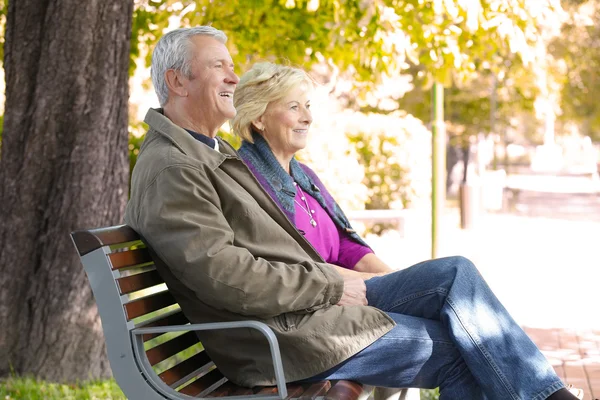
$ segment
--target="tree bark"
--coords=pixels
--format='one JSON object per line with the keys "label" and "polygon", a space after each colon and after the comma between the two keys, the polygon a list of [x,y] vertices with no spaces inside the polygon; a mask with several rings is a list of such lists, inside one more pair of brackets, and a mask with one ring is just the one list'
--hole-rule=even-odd
{"label": "tree bark", "polygon": [[90,288],[69,235],[73,230],[121,223],[127,196],[128,172],[128,69],[133,1],[109,0],[19,0],[8,2],[5,50],[6,102],[0,164],[0,377],[13,373],[57,381],[77,381],[110,376],[101,326]]}

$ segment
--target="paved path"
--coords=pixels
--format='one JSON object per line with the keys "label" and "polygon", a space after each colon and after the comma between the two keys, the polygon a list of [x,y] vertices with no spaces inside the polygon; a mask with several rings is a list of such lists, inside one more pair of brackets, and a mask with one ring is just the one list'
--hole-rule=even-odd
{"label": "paved path", "polygon": [[585,390],[586,399],[600,398],[600,330],[582,329],[554,329],[526,328],[525,330],[547,358],[563,381]]}
{"label": "paved path", "polygon": [[[463,254],[474,261],[489,284],[511,314],[531,335],[563,379],[586,390],[586,399],[600,398],[600,201],[597,195],[555,194],[550,197],[529,192],[521,197],[512,213],[485,214],[480,217],[474,230],[460,230],[458,209],[448,209],[443,221],[443,239],[441,256]],[[401,268],[430,257],[430,239],[428,215],[424,213],[421,224],[411,224],[403,238],[397,233],[390,233],[380,238],[366,237],[377,253],[392,266]]]}

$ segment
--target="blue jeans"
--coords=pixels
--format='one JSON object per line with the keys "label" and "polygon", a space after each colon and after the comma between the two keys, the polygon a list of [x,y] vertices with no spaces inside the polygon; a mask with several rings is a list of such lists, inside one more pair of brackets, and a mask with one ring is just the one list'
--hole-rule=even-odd
{"label": "blue jeans", "polygon": [[373,386],[394,387],[440,388],[440,399],[467,400],[488,399],[539,400],[544,399],[565,386],[536,346],[515,322],[492,292],[473,264],[463,257],[449,257],[420,263],[409,268],[366,281],[368,305],[384,310],[397,324],[391,331],[354,356],[333,368],[308,380],[339,379],[353,380]]}

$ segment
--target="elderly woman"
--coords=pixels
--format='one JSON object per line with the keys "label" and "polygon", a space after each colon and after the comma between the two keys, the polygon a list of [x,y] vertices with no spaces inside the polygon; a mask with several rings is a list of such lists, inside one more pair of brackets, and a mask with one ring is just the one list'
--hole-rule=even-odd
{"label": "elderly woman", "polygon": [[301,70],[282,67],[269,63],[258,64],[244,76],[242,87],[235,92],[234,103],[238,115],[232,122],[233,131],[243,139],[239,154],[267,192],[326,262],[363,273],[378,274],[392,271],[371,249],[351,227],[347,218],[318,177],[311,169],[294,158],[295,153],[306,146],[308,133],[312,120],[310,109],[310,96],[313,86],[311,79]]}
{"label": "elderly woman", "polygon": [[[391,331],[336,366],[310,379],[348,379],[375,386],[440,388],[441,399],[573,399],[582,397],[582,391],[566,388],[539,350],[503,307],[470,261],[460,257],[452,257],[424,262],[403,270],[389,273],[389,269],[351,228],[346,217],[314,172],[294,158],[295,153],[305,147],[311,122],[310,96],[314,81],[300,69],[268,63],[259,63],[242,76],[234,94],[234,105],[238,113],[232,121],[233,131],[243,139],[239,154],[264,189],[326,262],[337,265],[346,285],[356,285],[357,276],[365,280],[367,305],[384,311],[396,324]],[[366,307],[365,302],[346,300],[345,306]],[[356,298],[361,298],[358,288]]]}

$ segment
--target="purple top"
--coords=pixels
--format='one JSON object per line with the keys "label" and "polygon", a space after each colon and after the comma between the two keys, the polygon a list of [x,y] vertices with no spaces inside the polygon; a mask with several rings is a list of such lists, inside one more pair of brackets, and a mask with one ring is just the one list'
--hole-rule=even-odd
{"label": "purple top", "polygon": [[[368,254],[373,252],[370,248],[357,243],[351,239],[340,229],[335,224],[327,213],[313,197],[297,187],[295,202],[295,218],[296,228],[304,232],[306,238],[326,262],[350,269],[353,269],[358,261]],[[306,205],[301,196],[304,196],[309,206],[309,211],[312,215],[312,220],[316,221],[316,226],[311,225],[311,219],[306,210]]]}

